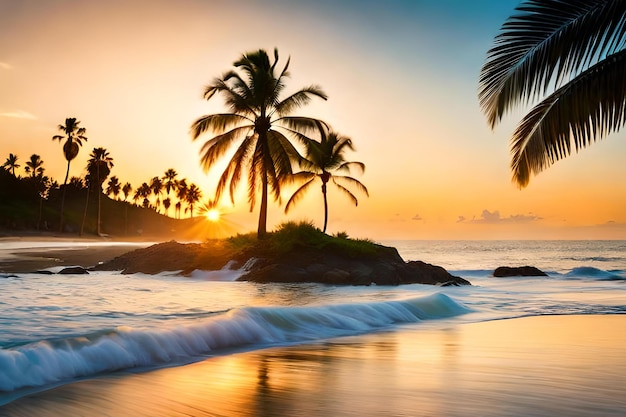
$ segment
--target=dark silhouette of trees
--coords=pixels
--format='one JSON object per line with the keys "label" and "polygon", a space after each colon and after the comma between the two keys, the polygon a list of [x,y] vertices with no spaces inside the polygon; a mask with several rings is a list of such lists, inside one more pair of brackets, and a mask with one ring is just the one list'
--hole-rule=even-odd
{"label": "dark silhouette of trees", "polygon": [[63,186],[60,214],[59,231],[62,232],[63,230],[65,196],[66,196],[66,186],[69,174],[70,164],[73,159],[78,155],[79,150],[82,145],[82,141],[87,141],[86,130],[84,127],[79,127],[80,121],[77,121],[76,118],[66,118],[65,125],[58,125],[58,130],[62,131],[65,136],[61,135],[56,135],[51,139],[60,141],[65,140],[63,151],[64,156],[67,161],[67,168]]}
{"label": "dark silhouette of trees", "polygon": [[160,200],[164,186],[162,180],[157,175],[150,180],[150,184],[149,185],[152,193],[155,197],[155,209],[158,213],[161,202],[161,200]]}
{"label": "dark silhouette of trees", "polygon": [[113,195],[113,196],[116,200],[121,190],[121,185],[117,176],[113,176],[109,178],[109,179],[106,190],[105,190],[107,195]]}
{"label": "dark silhouette of trees", "polygon": [[514,133],[511,142],[513,180],[521,189],[528,184],[531,176],[537,174],[564,157],[621,128],[626,120],[626,51],[625,46],[626,2],[603,0],[526,0],[516,8],[516,14],[508,18],[497,35],[481,70],[479,85],[479,100],[492,128],[499,122],[505,113],[520,104],[528,104],[540,98],[540,102],[522,119]]}
{"label": "dark silhouette of trees", "polygon": [[42,177],[45,170],[43,167],[43,161],[39,155],[33,154],[30,158],[26,163],[25,168],[25,172],[30,175],[31,178]]}
{"label": "dark silhouette of trees", "polygon": [[167,195],[169,197],[171,191],[176,189],[177,185],[177,181],[176,178],[178,174],[177,173],[174,169],[171,168],[167,170],[162,178],[163,182],[164,181],[163,185]]}
{"label": "dark silhouette of trees", "polygon": [[20,167],[21,165],[17,163],[18,159],[18,158],[15,154],[11,153],[10,153],[5,162],[2,166],[8,170],[10,170],[13,176],[15,177],[15,169]]}
{"label": "dark silhouette of trees", "polygon": [[110,170],[113,166],[113,160],[108,152],[105,148],[99,147],[93,149],[89,159],[87,168],[90,177],[93,181],[93,184],[90,184],[90,189],[95,187],[98,197],[97,220],[97,234],[101,236],[101,197],[103,193],[102,186],[106,179],[110,173]]}
{"label": "dark silhouette of trees", "polygon": [[306,145],[306,159],[300,163],[303,170],[292,175],[291,180],[298,183],[303,183],[294,193],[286,204],[285,213],[299,201],[314,183],[316,178],[320,178],[324,205],[324,221],[323,232],[326,233],[328,218],[327,185],[329,181],[358,206],[357,197],[348,189],[351,185],[369,197],[367,188],[359,181],[353,177],[337,174],[342,172],[349,173],[352,167],[364,172],[366,166],[360,162],[350,162],[345,159],[345,150],[355,151],[351,139],[332,131],[327,134],[323,135],[320,142],[313,140],[308,141]]}
{"label": "dark silhouette of trees", "polygon": [[185,196],[185,200],[189,207],[190,215],[193,219],[194,209],[194,205],[200,200],[202,195],[201,191],[195,184],[191,184],[188,188]]}
{"label": "dark silhouette of trees", "polygon": [[122,192],[124,195],[124,201],[127,201],[128,196],[129,196],[133,189],[131,184],[128,182],[126,182],[122,188]]}
{"label": "dark silhouette of trees", "polygon": [[326,99],[326,95],[319,86],[309,86],[281,99],[288,73],[289,59],[281,71],[277,70],[278,52],[275,48],[273,63],[264,49],[245,54],[233,64],[236,70],[229,71],[220,78],[214,79],[204,92],[205,99],[209,100],[216,94],[222,95],[230,113],[205,115],[192,123],[192,136],[194,140],[208,131],[214,136],[205,142],[201,150],[201,164],[207,172],[235,143],[239,144],[218,182],[215,197],[217,201],[228,185],[231,199],[234,203],[234,191],[239,184],[243,171],[247,171],[248,189],[248,200],[251,211],[255,207],[257,191],[261,191],[261,199],[257,235],[260,239],[266,235],[268,192],[272,192],[275,200],[279,200],[281,180],[292,173],[292,161],[298,161],[301,157],[285,134],[300,140],[306,140],[308,132],[321,131],[325,125],[321,120],[305,117],[288,116],[295,110],[306,104],[314,97]]}

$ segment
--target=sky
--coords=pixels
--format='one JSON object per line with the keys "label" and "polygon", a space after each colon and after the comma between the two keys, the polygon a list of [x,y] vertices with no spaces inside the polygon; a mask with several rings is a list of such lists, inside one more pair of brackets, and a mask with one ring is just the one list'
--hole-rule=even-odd
{"label": "sky", "polygon": [[[521,190],[511,181],[509,139],[526,107],[507,115],[493,131],[489,126],[477,100],[478,77],[487,52],[505,19],[513,13],[518,0],[338,0],[239,0],[0,0],[0,161],[13,152],[23,163],[35,152],[43,158],[46,174],[62,183],[66,167],[60,142],[51,140],[66,117],[76,117],[87,130],[87,141],[70,167],[70,176],[83,176],[89,153],[95,147],[105,147],[115,161],[111,174],[136,187],[170,168],[202,189],[206,200],[212,196],[221,171],[219,164],[207,173],[199,166],[199,149],[208,136],[192,141],[189,127],[199,116],[224,111],[221,99],[203,100],[203,87],[225,72],[246,51],[278,49],[281,63],[291,58],[286,94],[312,84],[321,86],[330,98],[326,101],[318,100],[299,110],[298,114],[319,118],[353,140],[356,150],[347,154],[348,160],[364,162],[366,173],[354,175],[369,188],[369,198],[360,194],[357,208],[336,190],[329,189],[329,232],[379,240],[406,239],[626,239],[626,142],[623,132],[614,134],[563,160],[531,179],[529,186]],[[287,220],[305,220],[323,226],[322,192],[315,188],[286,216],[283,208],[294,189],[285,188],[282,203],[272,201],[267,222],[270,229]],[[258,206],[250,212],[243,186],[233,205],[227,197],[220,202],[225,219],[241,233],[256,230]]]}

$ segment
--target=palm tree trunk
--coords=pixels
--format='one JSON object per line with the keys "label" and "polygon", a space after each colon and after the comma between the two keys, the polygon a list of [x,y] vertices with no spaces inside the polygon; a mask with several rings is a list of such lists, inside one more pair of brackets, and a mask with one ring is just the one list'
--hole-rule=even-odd
{"label": "palm tree trunk", "polygon": [[267,174],[264,169],[262,176],[262,192],[260,210],[258,225],[257,234],[257,239],[262,239],[266,237],[267,212],[268,198],[268,185]]}
{"label": "palm tree trunk", "polygon": [[89,186],[87,186],[87,195],[85,205],[84,213],[81,225],[81,230],[80,228],[79,236],[81,236],[83,235],[84,227],[86,219],[88,206],[89,196]]}
{"label": "palm tree trunk", "polygon": [[100,166],[98,163],[97,168],[97,172],[98,190],[97,188],[98,196],[98,202],[97,221],[97,235],[100,236],[101,234],[101,196],[102,192],[100,180]]}
{"label": "palm tree trunk", "polygon": [[64,181],[62,195],[60,213],[59,232],[62,233],[63,231],[64,209],[64,205],[66,193],[66,187],[69,174],[69,172],[70,164],[71,160],[68,160],[66,175]]}
{"label": "palm tree trunk", "polygon": [[326,183],[322,183],[322,189],[324,205],[324,220],[323,233],[326,233],[328,218],[328,209],[327,194],[327,190]]}

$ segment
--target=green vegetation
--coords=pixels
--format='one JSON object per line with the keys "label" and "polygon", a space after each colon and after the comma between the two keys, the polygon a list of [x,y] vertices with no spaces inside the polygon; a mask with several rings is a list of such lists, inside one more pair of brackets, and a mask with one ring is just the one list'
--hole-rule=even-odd
{"label": "green vegetation", "polygon": [[381,246],[367,239],[351,239],[343,232],[340,237],[329,236],[309,222],[287,222],[282,224],[273,232],[268,233],[263,241],[259,241],[253,233],[239,234],[226,240],[233,250],[240,252],[251,252],[269,257],[280,257],[300,248],[310,248],[350,258],[367,257],[380,252]]}
{"label": "green vegetation", "polygon": [[488,54],[480,75],[479,96],[480,102],[492,128],[499,122],[504,114],[520,104],[527,104],[539,97],[543,99],[520,122],[511,140],[513,180],[522,188],[528,184],[531,174],[535,175],[559,160],[603,137],[620,129],[626,121],[625,105],[626,89],[626,52],[624,40],[624,26],[626,22],[626,10],[622,2],[601,0],[571,1],[557,2],[550,0],[528,0],[517,6],[517,12],[504,23]]}

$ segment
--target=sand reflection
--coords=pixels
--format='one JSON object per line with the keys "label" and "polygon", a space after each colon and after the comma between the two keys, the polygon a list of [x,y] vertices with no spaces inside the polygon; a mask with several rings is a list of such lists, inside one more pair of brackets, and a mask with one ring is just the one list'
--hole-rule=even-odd
{"label": "sand reflection", "polygon": [[272,349],[212,358],[191,365],[137,374],[124,374],[81,382],[22,399],[0,409],[2,416],[304,416],[469,416],[535,416],[566,415],[623,416],[626,411],[626,316],[552,316],[460,325],[445,329],[430,329],[417,326],[402,331],[339,339],[311,345]]}

